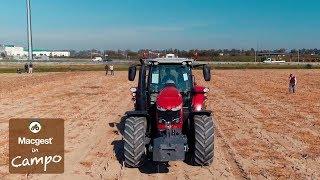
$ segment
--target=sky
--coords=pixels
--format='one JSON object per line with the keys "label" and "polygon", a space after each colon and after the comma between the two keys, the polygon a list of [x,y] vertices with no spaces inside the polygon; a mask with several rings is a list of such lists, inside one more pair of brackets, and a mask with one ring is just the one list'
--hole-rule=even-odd
{"label": "sky", "polygon": [[[127,49],[136,50],[145,48],[152,49],[166,49],[170,48],[185,49],[222,49],[226,48],[247,49],[251,48],[268,49],[284,48],[288,49],[299,48],[320,48],[320,10],[320,0],[314,0],[152,0],[31,0],[32,14],[33,44],[35,48],[58,49],[73,49],[77,50],[88,49]],[[26,26],[26,5],[25,0],[0,0],[0,44],[12,44],[27,47]]]}

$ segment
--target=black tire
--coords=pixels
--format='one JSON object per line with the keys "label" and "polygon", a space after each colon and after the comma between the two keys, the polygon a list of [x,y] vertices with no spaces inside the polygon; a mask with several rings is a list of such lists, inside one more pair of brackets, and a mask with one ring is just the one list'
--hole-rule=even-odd
{"label": "black tire", "polygon": [[214,124],[211,116],[201,115],[195,115],[194,118],[194,134],[195,138],[194,147],[194,154],[193,159],[194,165],[202,166],[206,166],[210,165],[213,161],[214,153]]}
{"label": "black tire", "polygon": [[145,155],[145,140],[146,126],[145,128],[146,118],[144,117],[130,117],[125,120],[124,138],[124,162],[126,167],[136,168],[141,166],[143,162]]}

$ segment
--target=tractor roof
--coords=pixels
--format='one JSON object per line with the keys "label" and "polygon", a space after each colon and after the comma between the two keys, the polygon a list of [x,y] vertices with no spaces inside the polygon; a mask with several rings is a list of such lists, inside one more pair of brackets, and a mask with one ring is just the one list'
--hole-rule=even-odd
{"label": "tractor roof", "polygon": [[157,58],[153,59],[147,59],[147,62],[152,63],[156,63],[154,62],[161,64],[182,64],[183,62],[187,63],[191,63],[189,62],[193,63],[194,61],[193,59],[183,58]]}

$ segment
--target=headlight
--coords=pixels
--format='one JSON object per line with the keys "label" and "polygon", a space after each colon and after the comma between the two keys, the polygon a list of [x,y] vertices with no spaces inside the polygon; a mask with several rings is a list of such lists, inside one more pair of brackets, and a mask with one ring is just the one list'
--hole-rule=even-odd
{"label": "headlight", "polygon": [[201,111],[202,109],[202,107],[200,106],[196,106],[195,109],[195,111]]}
{"label": "headlight", "polygon": [[137,89],[136,87],[132,87],[131,89],[130,87],[130,91],[133,93],[134,93],[138,90]]}
{"label": "headlight", "polygon": [[208,88],[204,88],[203,92],[206,93],[207,93],[211,90]]}

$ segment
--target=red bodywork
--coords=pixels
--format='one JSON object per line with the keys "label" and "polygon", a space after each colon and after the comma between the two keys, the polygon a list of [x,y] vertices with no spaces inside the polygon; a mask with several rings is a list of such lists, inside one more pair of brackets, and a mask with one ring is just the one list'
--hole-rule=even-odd
{"label": "red bodywork", "polygon": [[[183,105],[183,98],[181,94],[177,88],[173,86],[168,86],[161,90],[157,98],[156,104],[158,109],[162,109],[162,111],[172,111],[172,109],[179,109],[180,118],[178,123],[172,123],[169,128],[176,128],[182,129],[183,123],[183,113],[182,109]],[[192,99],[192,105],[193,111],[200,111],[204,109],[204,105],[206,100],[205,91],[205,87],[201,86],[195,86],[193,91],[194,93]],[[157,121],[157,126],[160,131],[168,128],[165,123],[159,123],[161,122]],[[158,115],[157,118],[158,120]]]}
{"label": "red bodywork", "polygon": [[207,94],[204,91],[205,87],[201,86],[195,86],[194,89],[194,94],[192,100],[192,107],[194,111],[200,111],[204,109],[204,105],[206,98],[205,94]]}
{"label": "red bodywork", "polygon": [[[162,109],[162,111],[173,111],[171,110],[179,111],[180,117],[179,116],[179,121],[175,123],[172,123],[169,128],[175,128],[182,129],[183,121],[183,114],[182,110],[183,104],[183,99],[181,94],[177,88],[173,86],[168,86],[161,90],[158,96],[157,97],[156,104],[158,109]],[[157,119],[157,126],[160,131],[168,128],[165,123],[160,123]],[[157,118],[158,120],[158,115]]]}

